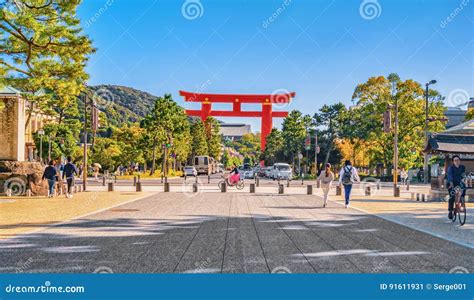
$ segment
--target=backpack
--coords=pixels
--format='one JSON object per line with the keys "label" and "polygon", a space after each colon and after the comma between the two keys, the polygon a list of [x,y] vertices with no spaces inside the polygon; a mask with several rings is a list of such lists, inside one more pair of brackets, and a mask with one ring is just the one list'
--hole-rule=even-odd
{"label": "backpack", "polygon": [[348,185],[352,184],[352,167],[344,167],[344,172],[342,178],[342,182],[344,185]]}

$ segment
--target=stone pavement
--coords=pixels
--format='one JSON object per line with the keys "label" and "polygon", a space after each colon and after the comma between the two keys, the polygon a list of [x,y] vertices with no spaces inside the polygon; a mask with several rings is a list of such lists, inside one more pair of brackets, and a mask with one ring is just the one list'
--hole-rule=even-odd
{"label": "stone pavement", "polygon": [[158,272],[245,273],[291,272],[296,273],[380,273],[389,272],[406,273],[447,272],[454,270],[474,271],[472,261],[474,250],[354,209],[346,209],[337,203],[331,202],[324,210],[319,196],[234,193],[201,193],[193,197],[184,193],[158,193],[142,199],[30,234],[21,235],[15,238],[0,240],[0,272],[99,272],[154,273]]}
{"label": "stone pavement", "polygon": [[85,192],[76,194],[69,200],[63,195],[52,198],[42,197],[33,197],[29,198],[23,197],[0,197],[0,239],[7,238],[23,233],[39,230],[49,225],[79,217],[86,214],[94,212],[140,198],[150,194],[151,193],[138,193],[114,192],[108,193]]}

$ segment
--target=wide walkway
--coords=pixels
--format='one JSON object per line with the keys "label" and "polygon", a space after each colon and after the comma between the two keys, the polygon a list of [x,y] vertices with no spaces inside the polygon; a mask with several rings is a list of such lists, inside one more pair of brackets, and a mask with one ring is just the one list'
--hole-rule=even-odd
{"label": "wide walkway", "polygon": [[36,232],[0,241],[0,272],[216,272],[233,273],[302,272],[337,273],[429,272],[474,271],[472,261],[474,250],[394,223],[354,209],[346,209],[338,203],[330,202],[328,208],[322,209],[322,202],[319,196],[293,195],[274,195],[238,193],[204,193],[191,197],[183,193],[159,193],[142,199]]}

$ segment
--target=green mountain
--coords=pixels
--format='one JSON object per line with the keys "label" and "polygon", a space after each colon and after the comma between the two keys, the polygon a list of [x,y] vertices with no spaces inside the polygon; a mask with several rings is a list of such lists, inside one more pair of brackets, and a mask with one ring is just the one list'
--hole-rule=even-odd
{"label": "green mountain", "polygon": [[[118,126],[124,123],[137,122],[146,115],[153,106],[157,97],[151,94],[135,89],[129,87],[113,85],[99,85],[97,86],[89,86],[87,92],[86,92],[89,99],[94,99],[100,111],[106,115],[109,125]],[[79,103],[80,107],[82,107],[83,103]]]}

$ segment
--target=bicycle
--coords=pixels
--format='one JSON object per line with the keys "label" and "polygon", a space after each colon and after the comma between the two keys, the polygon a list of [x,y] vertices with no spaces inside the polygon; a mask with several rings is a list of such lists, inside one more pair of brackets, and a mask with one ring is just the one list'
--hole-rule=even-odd
{"label": "bicycle", "polygon": [[[461,182],[460,186],[456,186],[454,189],[455,195],[455,199],[453,211],[453,216],[452,220],[453,224],[457,218],[461,226],[465,225],[467,215],[467,211],[465,201],[465,197],[462,197],[463,191],[465,189],[467,189],[466,185],[466,177],[465,175],[463,179]],[[472,186],[472,180],[469,174],[468,185],[467,183],[468,186]]]}
{"label": "bicycle", "polygon": [[241,176],[240,178],[236,183],[232,183],[232,185],[229,180],[230,178],[230,176],[227,176],[223,175],[222,178],[225,179],[218,182],[218,187],[221,188],[222,184],[226,184],[227,186],[231,187],[235,186],[238,190],[242,190],[244,187],[245,186],[244,181]]}

